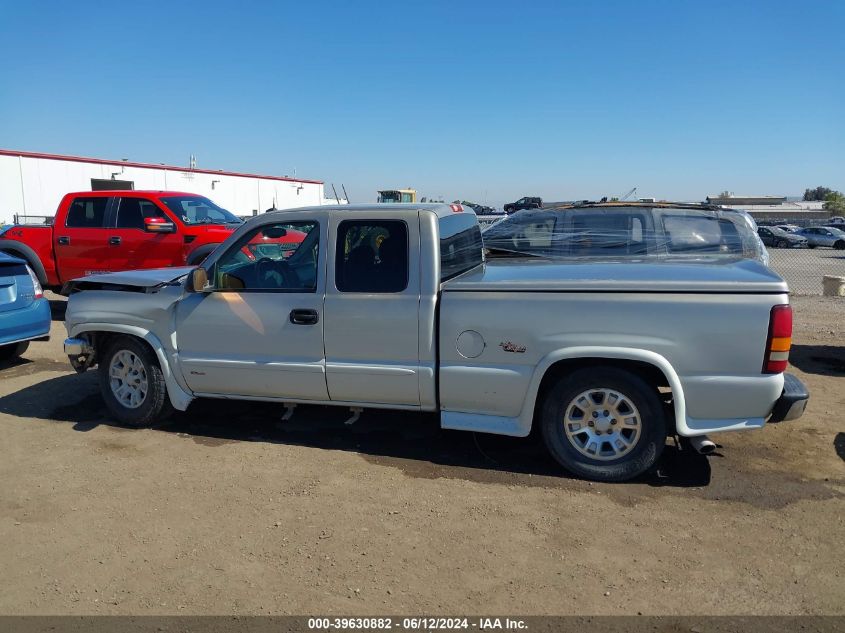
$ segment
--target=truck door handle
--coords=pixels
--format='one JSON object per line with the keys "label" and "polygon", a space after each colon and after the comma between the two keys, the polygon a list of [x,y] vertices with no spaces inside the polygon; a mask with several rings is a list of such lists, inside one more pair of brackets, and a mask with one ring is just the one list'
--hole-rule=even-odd
{"label": "truck door handle", "polygon": [[60,245],[70,245],[71,241],[70,242],[70,237],[65,236],[62,236],[58,237],[57,242]]}
{"label": "truck door handle", "polygon": [[290,313],[290,322],[299,325],[313,325],[319,323],[319,315],[317,310],[309,309],[293,309]]}
{"label": "truck door handle", "polygon": [[118,236],[113,236],[109,238],[109,244],[112,245],[120,245],[121,243],[121,238]]}

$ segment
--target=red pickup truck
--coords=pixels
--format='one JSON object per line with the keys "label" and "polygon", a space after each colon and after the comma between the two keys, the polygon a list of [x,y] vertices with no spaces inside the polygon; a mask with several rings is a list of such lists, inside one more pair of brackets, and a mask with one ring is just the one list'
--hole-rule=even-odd
{"label": "red pickup truck", "polygon": [[[93,273],[199,264],[242,223],[241,219],[202,196],[184,192],[131,190],[69,193],[62,199],[52,225],[19,225],[8,227],[0,233],[0,251],[24,259],[35,272],[44,287],[59,289],[67,281]],[[276,240],[282,248],[286,243],[292,249],[304,239],[305,235],[297,231],[290,231]]]}

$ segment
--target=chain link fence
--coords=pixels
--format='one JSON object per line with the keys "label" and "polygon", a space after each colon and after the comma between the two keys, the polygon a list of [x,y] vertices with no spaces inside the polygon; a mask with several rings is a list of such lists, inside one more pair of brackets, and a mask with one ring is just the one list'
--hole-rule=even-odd
{"label": "chain link fence", "polygon": [[787,281],[791,292],[798,295],[823,295],[823,276],[845,277],[845,250],[838,250],[833,248],[820,246],[812,249],[806,248],[768,248],[770,259],[770,268],[776,272]]}
{"label": "chain link fence", "polygon": [[[827,276],[838,277],[845,277],[845,244],[837,239],[829,239],[809,248],[783,248],[775,245],[767,247],[770,259],[769,267],[786,280],[792,293],[798,295],[822,295],[824,291],[823,277]],[[758,226],[766,228],[785,226],[791,230],[836,226],[837,219],[826,217],[797,217],[793,215],[788,217],[777,217],[771,216],[757,219]]]}

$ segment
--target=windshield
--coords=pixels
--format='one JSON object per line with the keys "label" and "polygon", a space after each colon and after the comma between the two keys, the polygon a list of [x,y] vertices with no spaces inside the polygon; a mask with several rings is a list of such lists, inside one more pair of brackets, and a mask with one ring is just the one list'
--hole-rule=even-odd
{"label": "windshield", "polygon": [[230,212],[220,207],[207,198],[200,196],[169,196],[160,198],[164,204],[186,224],[241,224],[242,220]]}
{"label": "windshield", "polygon": [[727,210],[631,206],[557,208],[520,211],[488,227],[483,233],[484,246],[493,254],[530,255],[554,258],[613,257],[693,257],[719,255],[757,259],[766,264],[766,252],[757,234],[753,220],[742,212]]}

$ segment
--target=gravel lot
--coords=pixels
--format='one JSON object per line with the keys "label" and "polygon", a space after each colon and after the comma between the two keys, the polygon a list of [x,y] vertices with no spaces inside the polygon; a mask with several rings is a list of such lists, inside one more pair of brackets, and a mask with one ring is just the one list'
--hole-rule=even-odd
{"label": "gravel lot", "polygon": [[769,247],[768,251],[770,255],[770,267],[783,277],[789,285],[791,292],[801,295],[822,295],[822,279],[823,275],[845,276],[845,252],[832,249],[819,247],[814,249],[782,249]]}
{"label": "gravel lot", "polygon": [[[440,431],[431,417],[391,413],[367,414],[354,427],[343,426],[343,412],[325,408],[301,409],[290,423],[281,423],[278,407],[201,401],[156,430],[128,430],[112,424],[99,398],[95,374],[74,375],[61,353],[62,323],[54,322],[52,342],[33,345],[23,361],[0,370],[0,614],[153,614],[364,613],[675,614],[845,614],[845,436],[842,412],[845,401],[845,299],[798,297],[793,370],[808,383],[813,397],[802,420],[718,438],[723,447],[714,457],[684,457],[669,449],[657,473],[625,485],[592,484],[563,476],[533,438],[518,440]],[[827,255],[820,252],[787,253],[800,258]]]}

